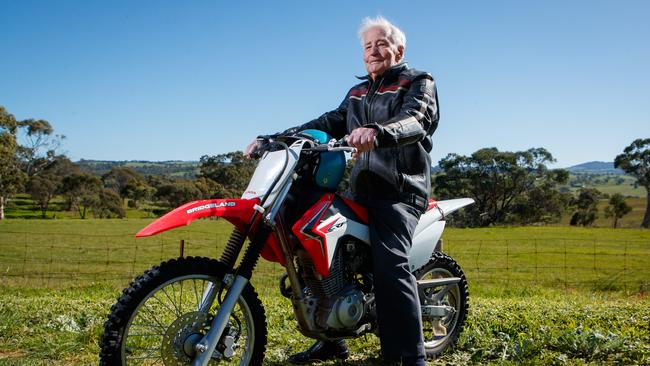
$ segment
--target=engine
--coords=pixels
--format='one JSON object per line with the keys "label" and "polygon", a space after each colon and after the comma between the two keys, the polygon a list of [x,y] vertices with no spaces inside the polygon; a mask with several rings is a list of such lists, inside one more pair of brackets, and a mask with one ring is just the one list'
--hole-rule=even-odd
{"label": "engine", "polygon": [[366,323],[374,323],[374,296],[371,291],[372,287],[369,266],[369,251],[367,245],[351,239],[342,241],[335,253],[329,275],[325,279],[316,272],[310,259],[306,254],[298,254],[300,271],[305,285],[305,295],[314,305],[311,314],[314,318],[312,323],[324,331],[333,331],[337,333],[347,333],[358,334],[360,329],[371,328]]}

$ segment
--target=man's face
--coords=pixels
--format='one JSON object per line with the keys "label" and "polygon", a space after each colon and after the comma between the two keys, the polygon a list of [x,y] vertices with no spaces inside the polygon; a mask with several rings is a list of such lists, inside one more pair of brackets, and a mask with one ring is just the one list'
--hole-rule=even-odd
{"label": "man's face", "polygon": [[374,27],[368,30],[365,35],[364,40],[364,61],[368,74],[374,79],[378,76],[382,75],[388,68],[399,63],[403,56],[403,47],[398,47],[391,43],[382,29]]}

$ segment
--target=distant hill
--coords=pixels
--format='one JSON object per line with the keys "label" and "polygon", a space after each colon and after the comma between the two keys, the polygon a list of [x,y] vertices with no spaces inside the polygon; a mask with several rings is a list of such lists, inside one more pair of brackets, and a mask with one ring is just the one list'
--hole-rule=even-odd
{"label": "distant hill", "polygon": [[[572,173],[608,174],[625,174],[624,170],[614,168],[614,162],[609,162],[593,161],[591,162],[587,162],[569,167],[565,169]],[[441,172],[441,168],[437,165],[432,167],[432,173],[437,173]]]}
{"label": "distant hill", "polygon": [[113,167],[122,166],[129,167],[141,174],[146,175],[156,175],[183,178],[191,178],[195,177],[199,170],[199,161],[162,161],[158,162],[130,160],[132,161],[115,161],[87,160],[83,159],[75,163],[85,171],[100,176],[110,171]]}
{"label": "distant hill", "polygon": [[625,174],[623,170],[614,168],[614,162],[609,162],[593,161],[580,164],[566,168],[569,172],[574,173],[579,173],[602,174]]}

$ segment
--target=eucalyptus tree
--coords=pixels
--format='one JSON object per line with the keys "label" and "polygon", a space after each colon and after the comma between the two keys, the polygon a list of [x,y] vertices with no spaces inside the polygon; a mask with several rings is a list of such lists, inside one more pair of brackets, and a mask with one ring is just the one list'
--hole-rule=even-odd
{"label": "eucalyptus tree", "polygon": [[17,136],[18,124],[14,116],[8,112],[4,107],[0,105],[0,220],[5,219],[5,206],[10,197],[22,188],[25,179],[25,175],[21,170],[16,157],[16,153],[18,149]]}
{"label": "eucalyptus tree", "polygon": [[635,139],[630,145],[625,148],[623,153],[616,156],[614,163],[615,167],[623,170],[637,179],[636,184],[646,189],[646,210],[640,227],[646,228],[650,227],[650,138],[644,139]]}
{"label": "eucalyptus tree", "polygon": [[514,152],[500,151],[496,148],[483,148],[468,156],[450,154],[439,162],[441,172],[434,177],[435,194],[438,198],[453,197],[472,197],[475,201],[475,205],[469,206],[453,220],[464,226],[486,226],[496,224],[546,222],[560,214],[568,200],[555,190],[557,184],[565,183],[569,176],[566,171],[548,169],[547,164],[554,161],[550,152],[543,148],[532,148],[528,150]]}

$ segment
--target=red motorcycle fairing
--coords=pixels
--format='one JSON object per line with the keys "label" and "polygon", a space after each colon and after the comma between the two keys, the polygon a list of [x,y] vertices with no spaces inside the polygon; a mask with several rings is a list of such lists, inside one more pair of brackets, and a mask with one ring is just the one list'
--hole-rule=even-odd
{"label": "red motorcycle fairing", "polygon": [[331,204],[335,195],[331,193],[327,193],[322,196],[293,226],[292,230],[307,252],[312,259],[315,268],[317,272],[324,276],[329,275],[328,249],[325,242],[326,238],[324,233],[317,231],[316,227],[322,220],[323,216],[327,213],[327,209]]}
{"label": "red motorcycle fairing", "polygon": [[368,224],[368,212],[366,208],[353,201],[350,199],[343,196],[339,197],[348,205],[361,221],[362,223],[367,224]]}
{"label": "red motorcycle fairing", "polygon": [[254,207],[261,202],[257,197],[256,199],[218,199],[193,201],[185,204],[175,209],[156,220],[137,233],[135,237],[142,237],[151,236],[178,227],[188,225],[193,221],[200,218],[213,217],[222,217],[231,223],[240,230],[244,231],[250,220],[254,212]]}
{"label": "red motorcycle fairing", "polygon": [[282,252],[281,248],[274,235],[269,235],[261,252],[261,255],[265,260],[278,263],[283,266],[285,265],[286,261]]}
{"label": "red motorcycle fairing", "polygon": [[[335,220],[317,232],[318,238],[302,232],[305,224],[309,222],[313,214],[318,212],[318,207],[322,207],[317,203],[330,202],[334,199],[333,194],[326,194],[308,211],[304,215],[302,219],[295,224],[292,230],[303,244],[312,258],[320,258],[320,261],[313,261],[317,264],[317,269],[321,274],[326,276],[329,272],[329,264],[326,259],[328,258],[327,247],[320,241],[326,239],[325,233],[337,222]],[[261,255],[265,260],[278,263],[284,266],[286,262],[279,244],[273,235],[269,235],[262,250]],[[368,212],[366,208],[348,198],[342,196],[338,196],[352,211],[361,224],[368,225]],[[437,202],[429,198],[427,210],[428,211],[437,207]],[[320,223],[322,217],[325,216],[324,211],[316,221]],[[320,250],[322,246],[325,250]]]}
{"label": "red motorcycle fairing", "polygon": [[326,193],[293,225],[292,230],[312,260],[315,270],[321,275],[325,277],[329,275],[329,269],[336,243],[344,235],[350,234],[367,241],[367,209],[349,200],[331,193]]}

